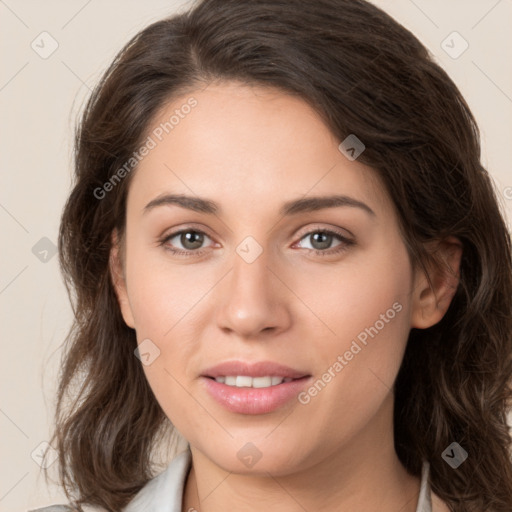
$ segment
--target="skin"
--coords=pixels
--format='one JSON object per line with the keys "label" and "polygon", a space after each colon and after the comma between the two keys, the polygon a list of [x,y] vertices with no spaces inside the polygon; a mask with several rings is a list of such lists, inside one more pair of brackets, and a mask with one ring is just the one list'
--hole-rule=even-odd
{"label": "skin", "polygon": [[[124,322],[136,330],[138,342],[148,338],[160,349],[160,356],[144,369],[151,388],[170,421],[190,443],[193,463],[185,485],[183,511],[261,510],[287,512],[296,510],[407,512],[416,511],[420,481],[406,472],[393,449],[393,383],[400,366],[410,329],[433,326],[445,314],[457,285],[461,245],[451,238],[432,246],[454,272],[432,271],[432,289],[422,271],[413,269],[399,230],[396,210],[376,172],[357,161],[349,161],[338,149],[339,143],[317,114],[304,100],[270,89],[225,81],[172,100],[152,123],[148,134],[192,96],[199,102],[141,162],[130,185],[127,203],[126,237],[120,242],[114,232],[111,268]],[[363,330],[374,324],[396,302],[403,308],[306,406],[294,400],[266,415],[243,415],[225,410],[206,393],[199,376],[205,368],[229,359],[273,360],[320,378]],[[343,206],[284,217],[277,213],[284,202],[298,198],[342,194],[366,203],[376,215],[357,207]],[[222,208],[217,215],[194,212],[175,205],[159,206],[143,214],[145,205],[165,192],[210,198]],[[161,238],[188,226],[206,232],[200,249],[193,249],[177,236],[160,245]],[[335,237],[323,249],[311,234],[322,228],[335,230],[356,242],[337,254],[331,254],[344,243]],[[264,252],[249,264],[235,250],[247,236],[252,236]],[[252,468],[245,467],[236,454],[249,441],[263,454]],[[165,246],[193,253],[190,257],[173,255]],[[434,510],[448,510],[437,500]],[[328,253],[332,255],[315,254],[314,249]]]}

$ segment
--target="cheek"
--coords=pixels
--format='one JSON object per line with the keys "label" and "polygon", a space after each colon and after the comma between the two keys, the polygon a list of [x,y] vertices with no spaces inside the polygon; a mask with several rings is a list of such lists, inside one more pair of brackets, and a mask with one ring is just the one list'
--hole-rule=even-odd
{"label": "cheek", "polygon": [[309,265],[307,269],[294,270],[295,274],[287,276],[288,282],[293,283],[294,291],[315,315],[319,323],[310,315],[306,318],[298,319],[302,328],[307,329],[312,317],[316,328],[320,326],[322,330],[318,332],[323,341],[316,344],[323,354],[331,355],[349,349],[352,340],[358,339],[363,347],[370,347],[370,340],[380,341],[371,345],[379,357],[387,354],[387,349],[404,344],[410,327],[410,308],[411,296],[410,291],[412,275],[408,254],[399,238],[388,241],[381,241],[369,250],[361,250],[338,264],[330,267]]}
{"label": "cheek", "polygon": [[134,243],[132,248],[131,257],[127,264],[128,286],[130,301],[135,320],[138,337],[146,337],[164,340],[170,337],[177,330],[181,330],[189,320],[189,316],[196,304],[203,299],[215,282],[212,272],[199,265],[190,266],[173,263],[167,259],[163,248],[141,249]]}
{"label": "cheek", "polygon": [[357,277],[347,276],[348,284],[352,290],[351,295],[340,317],[348,320],[347,331],[348,339],[344,337],[345,343],[350,342],[349,351],[354,341],[362,348],[357,356],[360,362],[366,366],[391,387],[395,371],[398,371],[410,328],[410,296],[411,276],[408,256],[404,247],[396,244],[392,251],[390,247],[374,252],[363,268],[356,272]]}
{"label": "cheek", "polygon": [[167,405],[190,402],[190,395],[179,384],[187,386],[190,378],[187,365],[193,358],[198,348],[195,340],[199,339],[197,332],[202,321],[201,314],[206,303],[208,291],[212,288],[217,280],[211,269],[172,264],[157,250],[145,250],[137,248],[143,244],[132,243],[129,247],[130,258],[127,263],[128,288],[131,306],[135,320],[138,343],[146,343],[151,353],[152,362],[142,367],[158,401],[164,406],[162,399]]}
{"label": "cheek", "polygon": [[[322,311],[322,321],[335,332],[323,337],[323,342],[317,344],[317,362],[321,362],[316,375],[319,379],[313,389],[309,389],[304,399],[312,415],[329,416],[329,421],[342,422],[354,432],[372,417],[390,392],[402,361],[410,329],[410,292],[411,278],[409,258],[404,247],[398,244],[394,246],[382,244],[382,250],[369,253],[361,261],[350,268],[350,272],[340,271],[338,275],[316,276],[315,284],[322,285],[325,308],[321,308],[321,301],[317,298],[317,311]],[[350,411],[352,420],[347,423],[346,412]],[[310,300],[318,295],[310,293]]]}

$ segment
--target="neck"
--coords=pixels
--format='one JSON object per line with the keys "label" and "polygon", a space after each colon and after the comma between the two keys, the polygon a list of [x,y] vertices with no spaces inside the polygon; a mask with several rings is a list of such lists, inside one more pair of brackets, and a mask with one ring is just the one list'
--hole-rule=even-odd
{"label": "neck", "polygon": [[393,397],[391,393],[378,414],[369,421],[368,425],[337,451],[332,451],[317,464],[302,468],[293,473],[278,477],[237,474],[223,470],[196,448],[191,446],[192,464],[184,489],[183,502],[183,511],[218,512],[228,510],[235,510],[277,512],[295,512],[299,510],[321,510],[325,512],[345,511],[392,512],[416,512],[421,479],[409,475],[399,460],[394,449],[392,417],[393,407]]}

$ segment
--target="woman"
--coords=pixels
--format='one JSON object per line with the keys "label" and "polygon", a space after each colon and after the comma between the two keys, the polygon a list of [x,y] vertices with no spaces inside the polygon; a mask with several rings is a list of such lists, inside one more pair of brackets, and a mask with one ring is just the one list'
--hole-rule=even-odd
{"label": "woman", "polygon": [[[125,46],[100,82],[86,106],[76,137],[76,181],[63,213],[59,245],[62,269],[74,298],[75,324],[69,336],[59,388],[54,445],[59,449],[61,478],[73,509],[88,505],[110,511],[320,510],[502,512],[512,510],[512,470],[506,414],[510,407],[512,281],[510,239],[488,175],[479,160],[479,141],[474,119],[455,85],[412,34],[379,9],[362,0],[256,0],[202,0],[189,12],[150,25]],[[163,470],[155,460],[179,438],[187,445]]]}

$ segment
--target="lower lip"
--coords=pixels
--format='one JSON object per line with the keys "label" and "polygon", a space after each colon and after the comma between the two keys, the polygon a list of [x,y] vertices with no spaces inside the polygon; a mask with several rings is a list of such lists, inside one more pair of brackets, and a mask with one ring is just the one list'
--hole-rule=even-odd
{"label": "lower lip", "polygon": [[220,404],[230,411],[236,413],[256,415],[269,413],[279,408],[292,399],[297,397],[312,377],[305,377],[288,382],[266,388],[254,388],[229,386],[218,382],[211,378],[205,377],[201,377],[210,395]]}

